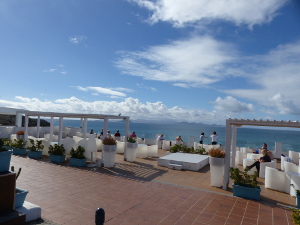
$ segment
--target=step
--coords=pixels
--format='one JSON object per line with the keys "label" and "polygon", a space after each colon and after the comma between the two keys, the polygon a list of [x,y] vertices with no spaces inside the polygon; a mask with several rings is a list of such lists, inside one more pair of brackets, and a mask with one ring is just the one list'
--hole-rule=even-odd
{"label": "step", "polygon": [[170,169],[178,170],[182,170],[182,165],[178,164],[169,164],[168,167]]}
{"label": "step", "polygon": [[15,209],[17,211],[25,214],[26,216],[26,222],[27,222],[41,218],[41,207],[32,203],[25,201],[22,207],[19,207]]}

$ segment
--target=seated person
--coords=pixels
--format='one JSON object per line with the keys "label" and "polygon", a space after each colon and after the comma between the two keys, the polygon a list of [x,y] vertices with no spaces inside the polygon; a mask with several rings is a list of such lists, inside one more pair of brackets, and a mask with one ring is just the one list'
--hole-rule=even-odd
{"label": "seated person", "polygon": [[114,135],[116,137],[120,137],[121,135],[118,129]]}
{"label": "seated person", "polygon": [[137,137],[134,131],[133,133],[132,131],[132,135],[131,133],[130,137],[135,138]]}
{"label": "seated person", "polygon": [[255,166],[256,166],[257,171],[259,174],[260,168],[260,163],[263,162],[271,162],[271,159],[269,155],[268,154],[268,150],[264,149],[262,151],[263,156],[262,156],[259,160],[255,161],[252,165],[245,167],[249,169],[249,170]]}
{"label": "seated person", "polygon": [[263,149],[266,149],[267,151],[267,144],[265,143],[263,143],[262,147],[258,150],[253,150],[253,153],[259,154]]}

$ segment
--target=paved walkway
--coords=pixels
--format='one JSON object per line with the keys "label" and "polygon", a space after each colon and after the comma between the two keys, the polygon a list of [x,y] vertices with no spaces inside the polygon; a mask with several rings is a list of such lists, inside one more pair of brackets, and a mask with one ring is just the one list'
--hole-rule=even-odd
{"label": "paved walkway", "polygon": [[[262,201],[259,202],[233,197],[231,189],[225,191],[219,188],[210,187],[209,165],[197,172],[189,171],[177,171],[157,166],[156,158],[139,159],[133,163],[123,161],[123,155],[116,155],[116,165],[113,169],[97,168],[78,168],[72,167],[67,164],[51,164],[48,159],[36,160],[18,156],[12,156],[12,163],[16,169],[22,166],[22,172],[17,182],[17,187],[30,190],[26,200],[42,207],[42,218],[58,224],[68,224],[73,225],[82,224],[86,225],[95,224],[95,210],[100,207],[106,211],[106,225],[123,224],[121,225],[150,224],[172,225],[177,224],[183,225],[218,224],[228,224],[232,225],[239,224],[262,224],[266,225],[277,224],[292,224],[289,209],[283,206],[294,206],[295,198],[283,193],[265,189],[262,190]],[[161,149],[158,154],[164,154]]]}

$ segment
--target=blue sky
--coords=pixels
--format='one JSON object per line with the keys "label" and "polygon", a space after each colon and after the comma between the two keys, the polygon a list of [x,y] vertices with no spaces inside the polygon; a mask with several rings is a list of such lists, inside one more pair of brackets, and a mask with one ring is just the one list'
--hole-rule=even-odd
{"label": "blue sky", "polygon": [[1,0],[0,5],[0,61],[1,84],[0,99],[0,106],[42,111],[85,113],[120,114],[130,116],[132,120],[144,119],[151,120],[198,122],[213,124],[224,124],[227,118],[263,119],[276,120],[299,120],[300,110],[300,3],[296,0],[168,0],[42,0],[21,1],[13,0]]}

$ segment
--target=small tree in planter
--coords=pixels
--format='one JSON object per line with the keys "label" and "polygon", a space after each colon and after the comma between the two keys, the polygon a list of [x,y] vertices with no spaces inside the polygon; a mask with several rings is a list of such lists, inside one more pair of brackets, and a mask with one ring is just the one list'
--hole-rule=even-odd
{"label": "small tree in planter", "polygon": [[16,155],[24,155],[26,154],[26,150],[25,145],[26,145],[26,141],[25,141],[22,139],[15,139],[11,142],[11,146],[13,150],[13,154]]}
{"label": "small tree in planter", "polygon": [[127,149],[125,157],[127,160],[127,161],[131,162],[135,161],[136,157],[137,150],[138,144],[136,139],[132,137],[129,137],[127,140]]}
{"label": "small tree in planter", "polygon": [[247,198],[249,199],[260,200],[260,196],[261,188],[258,184],[257,178],[258,176],[258,172],[256,171],[255,170],[254,175],[248,175],[247,173],[250,169],[245,167],[244,172],[240,173],[239,169],[237,168],[230,167],[229,171],[230,175],[230,178],[234,181],[232,185],[233,187],[233,195],[236,196]]}
{"label": "small tree in planter", "polygon": [[[17,187],[16,190],[14,206],[14,208],[17,208],[22,207],[28,193],[28,191],[22,189]],[[16,174],[16,180],[17,180],[21,172],[21,168],[19,168],[18,172]],[[15,166],[11,166],[11,171],[14,172],[15,172],[14,167]]]}
{"label": "small tree in planter", "polygon": [[224,163],[225,153],[222,149],[216,148],[218,149],[211,149],[208,153],[210,156],[209,160],[210,168],[211,186],[220,187],[221,187],[223,179],[224,171]]}
{"label": "small tree in planter", "polygon": [[55,162],[60,163],[65,162],[65,156],[66,158],[65,152],[66,152],[64,147],[63,144],[59,145],[58,144],[54,144],[54,146],[50,145],[49,148],[49,149],[48,153],[50,157],[50,161],[53,162]]}
{"label": "small tree in planter", "polygon": [[85,166],[86,164],[86,159],[84,154],[85,152],[85,148],[81,146],[78,146],[76,149],[72,148],[70,152],[71,157],[69,159],[70,165],[77,166]]}
{"label": "small tree in planter", "polygon": [[292,214],[291,213],[292,220],[295,225],[300,225],[300,211],[299,209],[295,209],[291,208]]}
{"label": "small tree in planter", "polygon": [[42,151],[44,147],[44,145],[42,145],[42,141],[40,140],[36,140],[36,143],[35,140],[31,139],[29,139],[31,146],[27,147],[28,151],[27,152],[29,158],[31,158],[38,159],[42,157],[42,152],[44,151]]}
{"label": "small tree in planter", "polygon": [[0,172],[2,172],[9,171],[9,167],[11,159],[12,151],[4,147],[3,146],[4,143],[2,139],[0,139]]}
{"label": "small tree in planter", "polygon": [[[295,184],[291,184],[291,185],[294,189],[296,194],[296,204],[297,208],[300,208],[300,190],[296,189],[294,185]],[[300,218],[299,221],[300,223]]]}
{"label": "small tree in planter", "polygon": [[115,139],[111,137],[106,137],[106,138],[102,140],[103,147],[102,148],[102,162],[105,168],[106,167],[113,167],[115,163],[115,156],[117,147],[117,143]]}
{"label": "small tree in planter", "polygon": [[3,139],[3,147],[9,149],[11,149],[11,143],[12,141],[11,140],[7,138],[3,138],[2,141]]}

